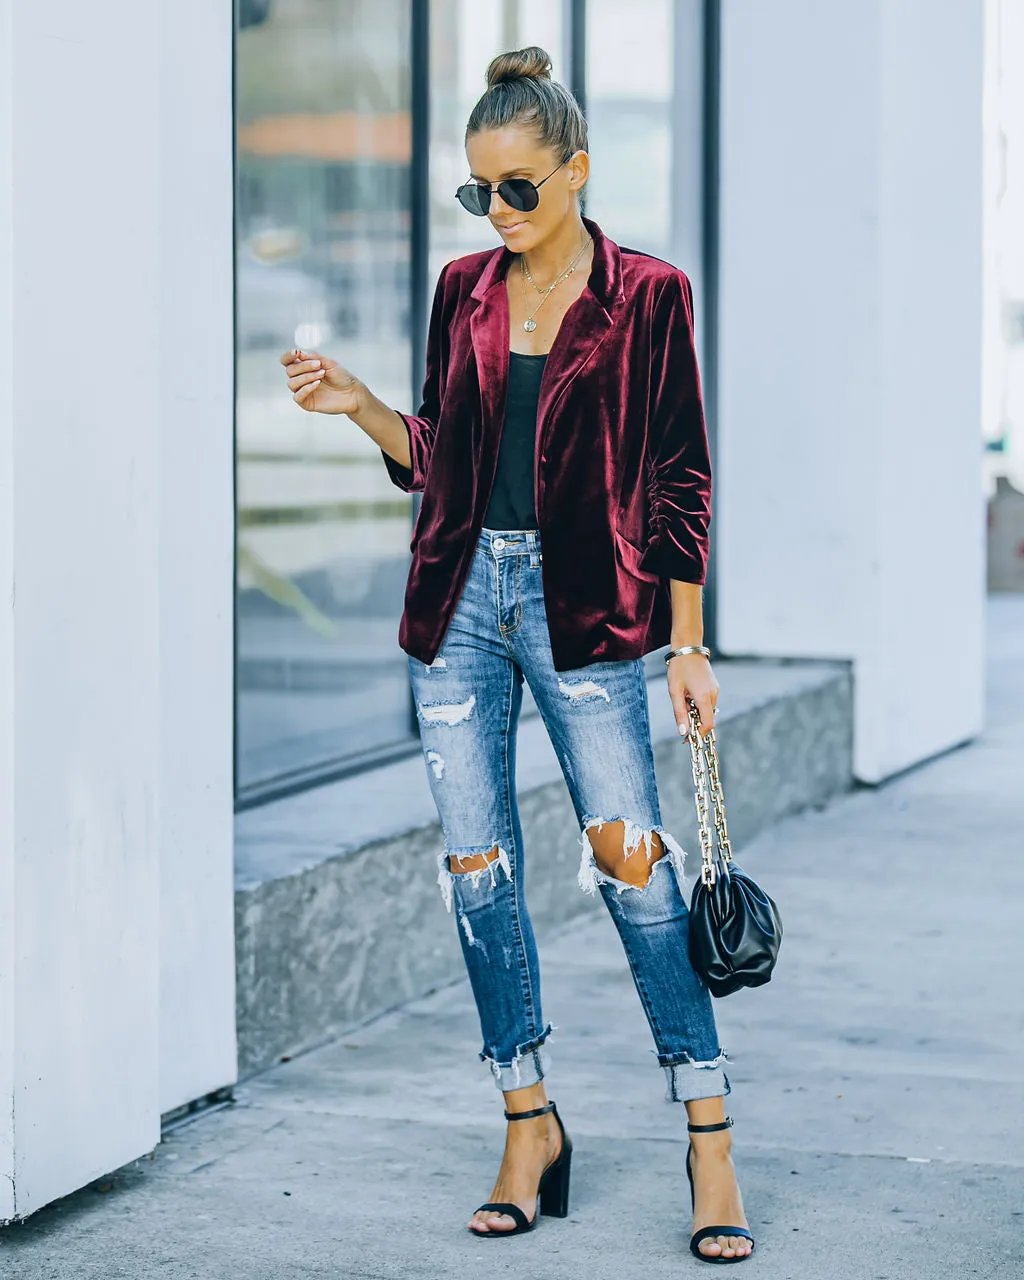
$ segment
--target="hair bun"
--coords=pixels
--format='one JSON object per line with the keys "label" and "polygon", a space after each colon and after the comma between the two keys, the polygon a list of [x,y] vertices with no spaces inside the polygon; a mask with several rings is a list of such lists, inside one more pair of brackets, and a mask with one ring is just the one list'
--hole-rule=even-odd
{"label": "hair bun", "polygon": [[537,46],[530,46],[519,50],[502,53],[493,59],[488,66],[486,76],[487,86],[490,90],[500,84],[520,79],[551,79],[551,59],[545,50]]}

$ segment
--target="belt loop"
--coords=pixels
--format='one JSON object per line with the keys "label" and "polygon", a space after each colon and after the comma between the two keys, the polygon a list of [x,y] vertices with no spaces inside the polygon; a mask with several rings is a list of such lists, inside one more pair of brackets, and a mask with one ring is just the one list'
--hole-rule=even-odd
{"label": "belt loop", "polygon": [[538,568],[540,565],[539,538],[537,532],[529,529],[526,533],[527,541],[530,554],[530,568]]}

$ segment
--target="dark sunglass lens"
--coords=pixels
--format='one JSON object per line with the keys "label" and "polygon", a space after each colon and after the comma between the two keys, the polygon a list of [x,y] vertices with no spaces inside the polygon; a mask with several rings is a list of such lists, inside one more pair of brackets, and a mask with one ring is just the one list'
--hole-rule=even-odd
{"label": "dark sunglass lens", "polygon": [[486,215],[489,211],[490,201],[490,190],[476,183],[469,183],[461,186],[457,191],[457,195],[460,202],[470,213],[480,216]]}
{"label": "dark sunglass lens", "polygon": [[502,198],[509,206],[518,211],[531,211],[536,208],[539,201],[539,197],[537,189],[531,181],[524,179],[508,179],[499,184],[498,191]]}

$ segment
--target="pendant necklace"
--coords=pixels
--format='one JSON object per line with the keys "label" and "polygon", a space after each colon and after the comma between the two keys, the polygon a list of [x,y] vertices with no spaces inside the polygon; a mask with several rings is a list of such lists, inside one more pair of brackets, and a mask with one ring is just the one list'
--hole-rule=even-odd
{"label": "pendant necklace", "polygon": [[[568,278],[575,270],[578,262],[593,239],[588,236],[581,249],[568,267],[556,278],[552,284],[544,289],[537,286],[526,264],[524,254],[520,255],[521,276],[526,277],[537,291],[543,295],[541,300],[523,323],[524,332],[533,333],[537,327],[534,317],[555,287],[564,279]],[[524,278],[524,291],[526,286]]]}

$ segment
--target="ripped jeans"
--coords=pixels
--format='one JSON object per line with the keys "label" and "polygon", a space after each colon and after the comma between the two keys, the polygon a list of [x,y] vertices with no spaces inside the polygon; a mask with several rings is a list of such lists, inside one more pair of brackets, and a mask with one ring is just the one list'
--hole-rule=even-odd
{"label": "ripped jeans", "polygon": [[[562,767],[581,830],[580,889],[592,893],[599,889],[620,936],[667,1081],[666,1098],[675,1103],[729,1093],[709,995],[688,957],[688,913],[682,890],[684,849],[661,827],[643,660],[596,662],[577,670],[557,672],[553,665],[543,596],[540,541],[536,530],[482,530],[469,575],[439,653],[431,666],[410,657],[410,670],[427,773],[444,834],[445,851],[439,858],[439,881],[448,909],[456,908],[460,940],[484,1035],[481,1060],[489,1063],[499,1090],[522,1088],[542,1080],[549,1065],[537,952],[524,892],[524,845],[515,791],[516,734],[526,678]],[[652,858],[651,832],[658,832],[665,853],[649,869],[649,880],[640,888],[608,875],[597,865],[588,832],[617,820],[624,824],[624,855]],[[477,869],[452,874],[447,860],[495,852],[498,857]]]}

